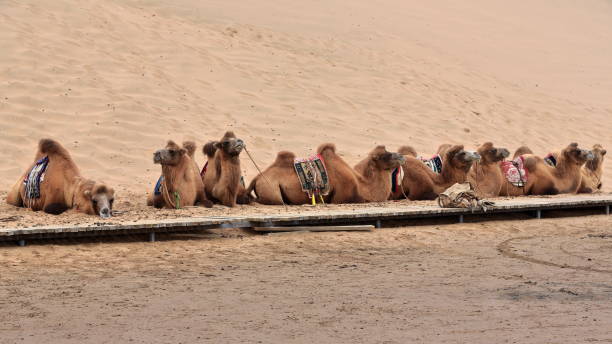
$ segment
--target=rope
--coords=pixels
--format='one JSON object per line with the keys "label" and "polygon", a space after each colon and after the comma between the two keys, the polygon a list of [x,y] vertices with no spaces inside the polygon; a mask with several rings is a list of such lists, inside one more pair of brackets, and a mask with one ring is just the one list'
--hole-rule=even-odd
{"label": "rope", "polygon": [[[264,175],[262,171],[256,163],[255,161],[249,152],[246,148],[246,146],[244,146],[244,150],[247,154],[249,158],[258,171],[259,173],[265,180],[269,185],[271,187],[273,186],[271,182],[269,180],[266,175]],[[282,204],[285,208],[286,210],[287,206],[286,203],[284,201],[281,195],[281,200]]]}
{"label": "rope", "polygon": [[162,182],[163,196],[165,200],[172,207],[170,208],[180,209],[180,196],[178,192],[176,191],[174,192],[175,200],[177,202],[173,202],[171,197],[170,196],[166,180],[167,178],[164,177]]}

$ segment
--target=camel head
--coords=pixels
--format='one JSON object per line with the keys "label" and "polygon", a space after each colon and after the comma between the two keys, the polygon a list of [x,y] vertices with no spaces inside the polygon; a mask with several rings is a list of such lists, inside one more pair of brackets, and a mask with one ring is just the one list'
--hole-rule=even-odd
{"label": "camel head", "polygon": [[465,171],[469,171],[474,161],[478,161],[481,157],[478,153],[464,150],[464,145],[456,145],[449,148],[448,149],[445,154],[444,160],[449,162],[449,164],[455,168],[460,169]]}
{"label": "camel head", "polygon": [[77,211],[92,215],[98,215],[102,218],[110,218],[112,215],[112,211],[114,199],[114,190],[105,184],[91,181],[86,181],[79,186],[74,197],[74,206]]}
{"label": "camel head", "polygon": [[583,165],[588,161],[593,160],[595,156],[592,151],[588,150],[580,149],[577,143],[572,143],[566,147],[561,153],[565,159],[572,163],[579,165]]}
{"label": "camel head", "polygon": [[500,148],[496,147],[490,142],[486,142],[480,146],[477,150],[477,152],[481,157],[482,162],[486,164],[487,163],[495,163],[503,160],[509,157],[510,153],[506,148]]}
{"label": "camel head", "polygon": [[377,169],[384,170],[391,170],[396,168],[402,165],[406,161],[403,155],[393,152],[388,152],[384,145],[379,145],[373,150],[369,154],[370,159],[375,165]]}
{"label": "camel head", "polygon": [[155,164],[168,165],[178,165],[181,159],[187,152],[187,150],[177,145],[174,141],[171,140],[167,142],[166,148],[161,149],[156,151],[154,154],[153,160]]}
{"label": "camel head", "polygon": [[607,152],[600,144],[595,144],[592,149],[591,151],[593,154],[593,159],[589,161],[587,161],[586,166],[587,168],[592,170],[594,171],[596,170],[603,164],[604,158]]}
{"label": "camel head", "polygon": [[236,136],[232,131],[228,131],[219,141],[215,143],[215,148],[223,151],[226,155],[231,156],[238,156],[245,147],[244,141],[236,137]]}

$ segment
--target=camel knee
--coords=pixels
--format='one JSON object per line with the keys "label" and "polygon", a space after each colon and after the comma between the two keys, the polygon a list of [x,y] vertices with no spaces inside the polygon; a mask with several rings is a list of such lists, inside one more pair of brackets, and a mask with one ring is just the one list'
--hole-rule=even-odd
{"label": "camel knee", "polygon": [[43,212],[54,215],[58,215],[68,210],[68,208],[65,204],[61,203],[52,203],[47,205],[43,208]]}

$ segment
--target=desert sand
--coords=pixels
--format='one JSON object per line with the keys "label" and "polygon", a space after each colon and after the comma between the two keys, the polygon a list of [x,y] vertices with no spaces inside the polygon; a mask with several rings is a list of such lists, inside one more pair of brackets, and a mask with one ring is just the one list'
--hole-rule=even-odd
{"label": "desert sand", "polygon": [[[354,164],[378,143],[392,150],[408,143],[427,156],[442,142],[462,143],[471,149],[488,140],[512,150],[526,143],[540,156],[576,141],[586,148],[596,143],[612,148],[612,3],[604,0],[471,1],[361,0],[302,1],[88,0],[21,1],[4,0],[0,8],[0,228],[51,224],[88,224],[101,220],[71,212],[55,217],[6,206],[5,193],[32,161],[39,138],[56,138],[68,148],[85,176],[110,183],[117,190],[117,221],[244,212],[282,212],[280,207],[192,208],[178,211],[145,209],[144,202],[161,170],[152,161],[152,153],[168,140],[195,140],[200,146],[232,129],[244,140],[261,168],[269,164],[281,149],[308,156],[320,143],[333,141],[347,161]],[[22,248],[0,245],[0,343],[237,343],[376,343],[611,342],[610,217],[591,217],[504,221],[446,226],[427,225],[362,233],[337,233],[261,236],[235,231],[162,236],[160,243],[142,243],[140,237],[94,241],[45,241]],[[257,173],[252,163],[243,156],[242,165],[247,182]],[[612,187],[604,176],[604,192],[612,192]],[[609,158],[604,167],[609,175],[612,165]],[[204,155],[197,153],[198,164],[204,163]]]}
{"label": "desert sand", "polygon": [[[114,184],[119,191],[149,192],[160,171],[152,162],[152,153],[168,140],[194,139],[201,145],[231,129],[244,139],[261,167],[270,164],[278,150],[289,150],[307,156],[322,142],[333,141],[349,162],[355,163],[377,144],[386,144],[391,150],[408,143],[424,154],[431,154],[441,142],[457,142],[472,148],[488,139],[512,150],[525,143],[541,155],[575,141],[587,147],[597,142],[612,147],[612,62],[612,10],[608,1],[593,1],[577,4],[571,0],[507,1],[476,0],[466,4],[448,0],[432,2],[391,0],[379,2],[337,0],[296,3],[278,0],[261,2],[193,1],[6,1],[1,5],[0,37],[3,47],[0,57],[0,190],[9,188],[31,161],[40,137],[56,138],[68,147],[85,175]],[[257,172],[249,161],[242,160],[247,181]],[[198,151],[199,164],[205,159]]]}

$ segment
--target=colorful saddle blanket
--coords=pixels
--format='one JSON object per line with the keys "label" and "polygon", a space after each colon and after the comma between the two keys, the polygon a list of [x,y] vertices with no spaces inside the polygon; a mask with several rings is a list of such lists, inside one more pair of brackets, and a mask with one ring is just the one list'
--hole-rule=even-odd
{"label": "colorful saddle blanket", "polygon": [[434,172],[438,174],[441,173],[442,169],[442,159],[440,155],[435,155],[429,159],[425,159],[421,157],[418,158]]}
{"label": "colorful saddle blanket", "polygon": [[25,197],[29,199],[35,199],[40,198],[40,184],[44,179],[45,172],[48,165],[49,161],[48,157],[44,157],[36,162],[35,164],[27,175],[24,180],[25,188]]}
{"label": "colorful saddle blanket", "polygon": [[294,166],[303,191],[305,192],[311,197],[315,195],[327,195],[330,190],[329,177],[325,165],[321,156],[318,154],[307,158],[299,158],[294,160]]}
{"label": "colorful saddle blanket", "polygon": [[557,163],[557,160],[553,154],[548,154],[544,159],[545,162],[549,165],[553,167],[556,167]]}
{"label": "colorful saddle blanket", "polygon": [[504,161],[500,163],[501,165],[502,171],[507,180],[512,184],[517,187],[524,187],[528,179],[528,170],[524,166],[524,158],[521,156],[512,161]]}
{"label": "colorful saddle blanket", "polygon": [[161,195],[162,191],[163,179],[164,179],[163,175],[161,175],[158,180],[155,186],[154,191],[154,195]]}
{"label": "colorful saddle blanket", "polygon": [[402,166],[400,166],[393,170],[392,175],[392,192],[395,193],[399,188],[397,187],[401,185],[403,179],[404,173]]}

